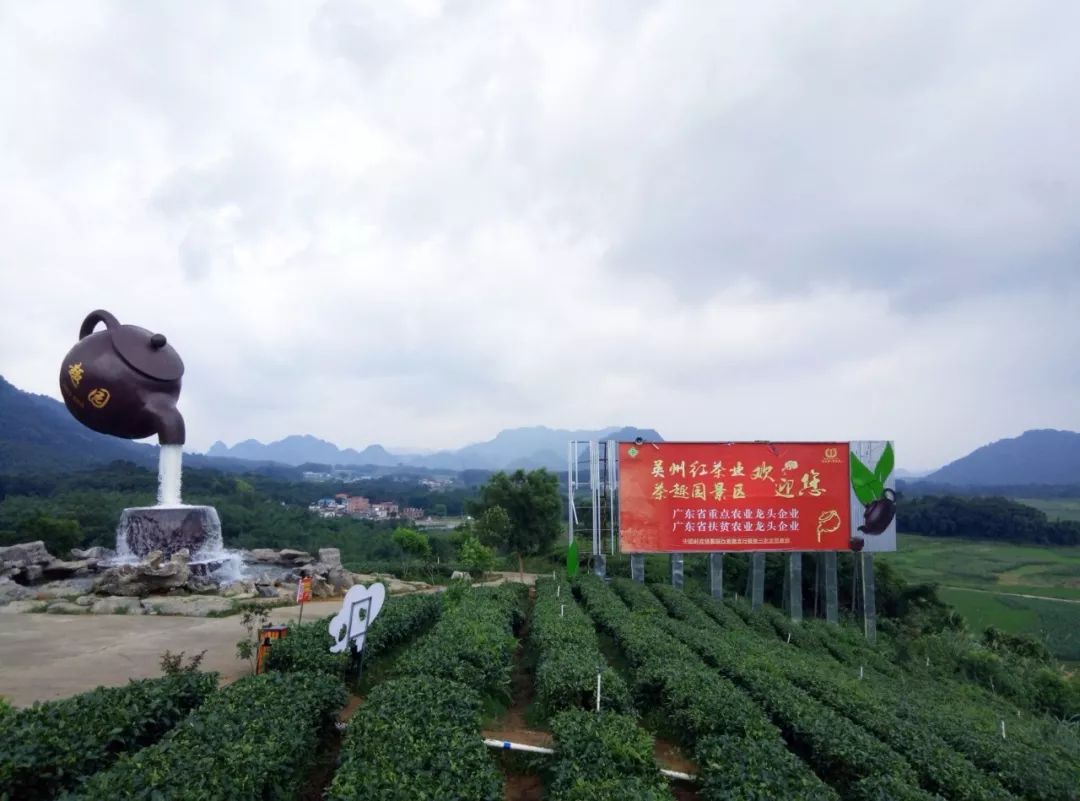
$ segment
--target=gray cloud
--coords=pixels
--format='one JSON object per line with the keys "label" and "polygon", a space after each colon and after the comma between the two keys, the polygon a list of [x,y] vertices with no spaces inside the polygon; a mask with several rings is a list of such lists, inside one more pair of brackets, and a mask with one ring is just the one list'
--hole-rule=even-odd
{"label": "gray cloud", "polygon": [[15,67],[0,96],[0,318],[13,335],[0,339],[0,372],[22,387],[55,394],[55,369],[85,313],[98,305],[167,333],[189,365],[183,401],[193,445],[311,432],[351,447],[381,440],[440,448],[490,436],[500,427],[536,423],[581,427],[633,422],[681,439],[895,437],[908,467],[933,466],[983,442],[1038,426],[1075,427],[1077,323],[1080,166],[1071,156],[1080,113],[1074,31],[1080,11],[1054,4],[908,2],[863,9],[844,4],[636,3],[615,7],[485,2],[312,2],[254,15],[239,6],[9,5],[0,10],[0,49]]}

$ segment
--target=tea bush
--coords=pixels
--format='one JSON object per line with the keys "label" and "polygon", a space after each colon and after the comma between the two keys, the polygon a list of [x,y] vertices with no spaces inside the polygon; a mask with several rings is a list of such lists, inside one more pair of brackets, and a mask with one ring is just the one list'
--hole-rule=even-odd
{"label": "tea bush", "polygon": [[[668,632],[680,624],[666,617],[665,607],[631,587],[623,587],[623,594],[640,609],[634,613],[598,578],[583,575],[575,585],[592,617],[615,638],[633,668],[637,692],[651,705],[656,705],[681,741],[692,749],[701,749],[711,735],[728,735],[735,747],[750,755],[758,752],[760,742],[782,743],[780,731],[746,693],[705,665],[689,646]],[[712,788],[714,798],[785,798],[792,787],[808,787],[808,798],[836,798],[803,762],[792,754],[781,763],[779,771],[766,759],[747,761],[738,784],[731,785],[727,766],[705,759],[700,776],[703,785]],[[709,620],[693,605],[685,609]],[[667,594],[659,590],[659,598]]]}
{"label": "tea bush", "polygon": [[384,801],[413,801],[417,799],[469,799],[473,801],[496,801],[503,797],[503,781],[479,734],[481,702],[479,695],[468,687],[440,678],[424,675],[392,679],[374,688],[350,723],[341,750],[341,761],[326,797],[330,801],[352,801],[356,799],[380,799]]}
{"label": "tea bush", "polygon": [[[338,676],[345,676],[351,658],[347,652],[332,654],[328,651],[336,640],[329,632],[330,616],[308,624],[290,626],[287,636],[274,643],[266,659],[266,669],[284,672],[307,671],[320,672]],[[441,598],[437,595],[389,596],[382,611],[365,637],[364,658],[369,660],[411,638],[437,617],[441,607]]]}
{"label": "tea bush", "polygon": [[0,717],[0,798],[12,801],[32,801],[54,797],[57,792],[77,786],[83,779],[113,763],[121,754],[142,748],[155,742],[209,696],[217,685],[217,674],[186,672],[174,676],[134,681],[123,687],[101,688],[66,699],[36,704],[29,708]]}
{"label": "tea bush", "polygon": [[673,798],[664,778],[659,772],[654,761],[652,737],[639,727],[633,717],[611,712],[592,713],[576,709],[559,713],[551,721],[556,747],[556,754],[548,796],[553,801],[605,801],[618,798],[639,801],[665,801]]}
{"label": "tea bush", "polygon": [[837,801],[838,796],[832,788],[824,784],[777,738],[746,739],[730,735],[704,737],[695,753],[702,779],[699,794],[702,801],[773,801],[778,798],[787,801]]}
{"label": "tea bush", "polygon": [[403,655],[397,666],[402,674],[438,676],[463,684],[486,696],[508,698],[513,656],[517,644],[512,631],[524,619],[522,585],[516,591],[509,584],[496,588],[467,589],[459,599],[446,598],[446,611],[430,632]]}
{"label": "tea bush", "polygon": [[626,712],[632,711],[630,694],[623,679],[607,666],[600,650],[594,625],[575,601],[568,585],[558,590],[553,579],[542,579],[536,582],[536,596],[530,633],[530,642],[537,655],[536,673],[536,699],[546,717],[558,711],[576,707],[595,709],[597,666],[601,667],[601,709]]}
{"label": "tea bush", "polygon": [[340,680],[322,673],[268,673],[241,679],[212,696],[161,742],[125,757],[111,768],[91,777],[69,801],[207,801],[211,798],[232,801],[291,801],[295,799],[309,769],[322,734],[327,731],[347,696]]}
{"label": "tea bush", "polygon": [[[924,786],[953,799],[1005,799],[1017,796],[1038,801],[1076,801],[1080,795],[1080,744],[1028,719],[1010,721],[1010,738],[1004,741],[997,732],[998,714],[1016,716],[973,686],[909,674],[858,681],[856,665],[885,657],[846,629],[821,624],[804,624],[801,641],[793,635],[791,648],[747,629],[707,625],[715,608],[728,609],[703,596],[694,596],[704,617],[690,607],[680,606],[681,618],[690,624],[675,632],[723,672],[744,684],[757,670],[796,684],[832,711],[841,714],[906,759]],[[850,792],[859,797],[927,797],[926,793],[906,796],[895,789],[902,785],[913,793],[918,785],[900,775],[877,774],[855,782]],[[831,648],[815,650],[812,642],[822,643],[829,635]],[[766,688],[768,680],[758,675],[758,683]],[[847,651],[848,659],[839,659],[838,653]],[[658,621],[657,625],[671,628],[672,624]]]}

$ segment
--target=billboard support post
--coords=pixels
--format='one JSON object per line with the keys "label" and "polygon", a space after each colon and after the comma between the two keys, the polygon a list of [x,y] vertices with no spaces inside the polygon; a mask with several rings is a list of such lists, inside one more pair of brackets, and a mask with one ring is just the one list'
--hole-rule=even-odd
{"label": "billboard support post", "polygon": [[723,595],[723,559],[724,553],[709,553],[710,594],[713,598],[722,599]]}
{"label": "billboard support post", "polygon": [[839,624],[838,603],[837,552],[825,552],[824,557],[824,571],[826,620],[829,624]]}
{"label": "billboard support post", "polygon": [[751,601],[752,609],[757,610],[763,606],[764,600],[765,556],[764,552],[753,552],[750,559]]}
{"label": "billboard support post", "polygon": [[630,557],[631,577],[633,581],[644,584],[645,579],[645,559],[644,554],[638,553],[632,553]]}
{"label": "billboard support post", "polygon": [[678,589],[682,589],[684,576],[684,559],[682,553],[673,553],[670,558],[671,564],[671,583],[674,588]]}
{"label": "billboard support post", "polygon": [[793,552],[788,555],[787,575],[788,597],[788,610],[791,620],[797,623],[803,620],[802,564],[802,552]]}
{"label": "billboard support post", "polygon": [[862,564],[862,577],[864,628],[866,639],[871,643],[876,643],[876,611],[875,584],[872,553],[860,553]]}

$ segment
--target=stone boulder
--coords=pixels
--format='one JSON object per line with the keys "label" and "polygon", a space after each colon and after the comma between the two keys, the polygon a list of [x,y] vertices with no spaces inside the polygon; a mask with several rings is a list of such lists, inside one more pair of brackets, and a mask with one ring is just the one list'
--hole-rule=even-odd
{"label": "stone boulder", "polygon": [[455,581],[460,580],[468,582],[471,581],[471,576],[468,572],[458,571],[454,570],[451,575],[451,581]]}
{"label": "stone boulder", "polygon": [[326,575],[326,581],[333,589],[335,594],[343,594],[354,585],[353,573],[339,566],[330,569]]}
{"label": "stone boulder", "polygon": [[199,594],[218,594],[220,589],[217,580],[204,575],[190,575],[188,580],[184,586],[185,589],[192,593]]}
{"label": "stone boulder", "polygon": [[28,584],[35,584],[41,582],[44,577],[44,571],[42,565],[34,564],[21,568],[21,573],[12,573],[13,577],[18,579],[22,582]]}
{"label": "stone boulder", "polygon": [[338,594],[333,586],[327,580],[317,575],[312,577],[312,598],[331,598]]}
{"label": "stone boulder", "polygon": [[0,614],[15,614],[41,612],[46,609],[46,603],[42,601],[32,600],[18,600],[0,606]]}
{"label": "stone boulder", "polygon": [[77,575],[85,575],[96,566],[98,560],[94,559],[89,559],[74,561],[67,561],[55,559],[42,567],[44,577],[52,579],[59,578],[65,578]]}
{"label": "stone boulder", "polygon": [[168,562],[163,561],[161,552],[152,552],[145,563],[134,565],[121,565],[108,569],[97,581],[94,590],[100,594],[134,597],[142,597],[183,587],[190,579],[187,550],[180,549]]}
{"label": "stone boulder", "polygon": [[160,615],[176,615],[198,617],[206,617],[211,614],[218,614],[232,611],[235,603],[230,599],[217,596],[187,596],[185,597],[160,597],[143,599],[140,604],[147,614]]}
{"label": "stone boulder", "polygon": [[33,564],[43,564],[53,561],[54,557],[49,554],[42,540],[8,546],[0,547],[0,565],[7,564],[22,566]]}
{"label": "stone boulder", "polygon": [[115,558],[116,552],[102,546],[94,546],[87,549],[72,549],[71,554],[72,558],[81,560],[92,559],[99,561],[106,561]]}
{"label": "stone boulder", "polygon": [[309,553],[292,549],[282,549],[278,554],[278,564],[285,566],[301,566],[311,563],[316,560]]}
{"label": "stone boulder", "polygon": [[337,548],[320,548],[318,551],[318,563],[333,568],[341,568],[341,561],[340,550]]}
{"label": "stone boulder", "polygon": [[32,588],[33,596],[39,599],[51,599],[74,598],[91,593],[94,589],[97,579],[92,576],[86,576],[52,581]]}
{"label": "stone boulder", "polygon": [[262,548],[258,548],[243,552],[243,557],[246,562],[251,562],[267,564],[276,564],[278,559],[278,553],[275,549]]}
{"label": "stone boulder", "polygon": [[272,583],[256,583],[254,586],[255,591],[259,597],[268,598],[278,598],[279,594],[277,589]]}
{"label": "stone boulder", "polygon": [[96,599],[90,610],[95,615],[108,614],[125,614],[140,615],[144,613],[140,599],[132,597],[108,597]]}
{"label": "stone boulder", "polygon": [[90,608],[66,601],[60,600],[49,604],[46,610],[48,614],[66,614],[81,615],[90,613]]}
{"label": "stone boulder", "polygon": [[255,587],[254,583],[245,581],[237,581],[228,585],[222,586],[219,591],[222,596],[227,597],[237,597],[242,596],[253,597],[255,594]]}
{"label": "stone boulder", "polygon": [[40,580],[42,576],[41,566],[56,560],[46,549],[42,540],[8,546],[0,547],[0,577],[16,579],[25,584]]}
{"label": "stone boulder", "polygon": [[13,602],[21,601],[33,598],[35,594],[34,590],[30,589],[19,584],[6,577],[0,577],[0,606]]}

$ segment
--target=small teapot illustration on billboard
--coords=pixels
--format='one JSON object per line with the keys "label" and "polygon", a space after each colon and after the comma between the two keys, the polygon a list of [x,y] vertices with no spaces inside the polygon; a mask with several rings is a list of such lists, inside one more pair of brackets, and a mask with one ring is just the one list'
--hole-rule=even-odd
{"label": "small teapot illustration on billboard", "polygon": [[[123,325],[109,312],[97,309],[88,315],[80,327],[79,340],[65,358],[60,369],[60,387],[66,406],[75,418],[92,430],[126,439],[140,439],[157,434],[161,445],[182,445],[185,441],[185,423],[177,408],[184,368],[182,360],[163,335],[134,325]],[[105,323],[105,330],[94,331],[99,323]]]}
{"label": "small teapot illustration on billboard", "polygon": [[885,488],[881,497],[866,505],[864,512],[864,523],[858,527],[859,531],[869,534],[880,534],[886,530],[896,515],[895,492],[890,488]]}

